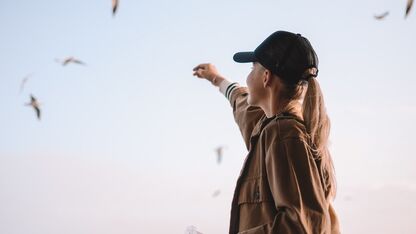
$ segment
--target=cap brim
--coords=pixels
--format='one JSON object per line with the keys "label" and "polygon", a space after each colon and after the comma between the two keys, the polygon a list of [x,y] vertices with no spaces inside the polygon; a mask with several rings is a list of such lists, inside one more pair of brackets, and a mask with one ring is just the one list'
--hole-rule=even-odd
{"label": "cap brim", "polygon": [[235,54],[234,53],[233,59],[235,62],[242,63],[256,62],[256,58],[255,57],[254,52],[239,52]]}

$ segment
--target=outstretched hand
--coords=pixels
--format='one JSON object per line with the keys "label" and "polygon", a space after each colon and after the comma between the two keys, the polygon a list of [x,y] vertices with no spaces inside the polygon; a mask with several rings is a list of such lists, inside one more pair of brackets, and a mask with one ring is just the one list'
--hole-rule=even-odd
{"label": "outstretched hand", "polygon": [[193,68],[193,75],[199,77],[197,78],[205,79],[211,82],[213,85],[218,86],[224,78],[219,74],[216,68],[213,64],[207,63],[203,64],[200,64],[197,66]]}

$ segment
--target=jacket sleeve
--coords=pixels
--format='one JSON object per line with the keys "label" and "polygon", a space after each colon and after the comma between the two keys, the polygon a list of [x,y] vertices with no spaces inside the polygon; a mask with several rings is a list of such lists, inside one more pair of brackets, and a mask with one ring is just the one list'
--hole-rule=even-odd
{"label": "jacket sleeve", "polygon": [[308,152],[307,145],[303,140],[296,138],[291,138],[277,142],[276,140],[271,141],[266,154],[266,166],[267,176],[270,188],[277,211],[274,221],[264,226],[264,233],[283,234],[306,234],[323,233],[327,234],[331,233],[331,220],[329,212],[329,205],[325,198],[320,179],[314,160]]}
{"label": "jacket sleeve", "polygon": [[239,128],[247,148],[249,150],[250,137],[254,127],[260,119],[264,114],[263,110],[259,107],[250,106],[247,102],[248,94],[246,87],[237,87],[232,93],[229,99],[231,105],[233,109],[234,118]]}

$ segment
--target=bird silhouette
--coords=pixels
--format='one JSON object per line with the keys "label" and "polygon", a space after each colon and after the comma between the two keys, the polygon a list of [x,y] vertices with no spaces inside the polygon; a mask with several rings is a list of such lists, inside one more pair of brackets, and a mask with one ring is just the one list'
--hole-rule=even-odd
{"label": "bird silhouette", "polygon": [[227,147],[223,146],[218,146],[220,147],[215,148],[215,150],[217,154],[217,162],[219,165],[222,161],[223,153],[223,150]]}
{"label": "bird silhouette", "polygon": [[214,197],[214,198],[218,196],[221,192],[221,190],[217,189],[219,190],[214,191],[214,194],[213,192],[212,197]]}
{"label": "bird silhouette", "polygon": [[383,13],[378,15],[374,15],[374,18],[378,20],[382,20],[383,19],[390,14],[389,13],[388,11],[387,11]]}
{"label": "bird silhouette", "polygon": [[112,9],[113,17],[115,15],[118,7],[119,1],[117,0],[112,0]]}
{"label": "bird silhouette", "polygon": [[185,234],[203,234],[200,232],[196,230],[198,229],[194,226],[191,226],[187,227],[187,228],[185,232]]}
{"label": "bird silhouette", "polygon": [[62,60],[58,59],[55,59],[55,61],[62,64],[62,66],[65,66],[69,64],[70,63],[72,63],[82,65],[87,65],[84,62],[71,56],[69,57],[67,57]]}
{"label": "bird silhouette", "polygon": [[31,94],[30,96],[31,100],[30,103],[28,103],[25,105],[33,107],[36,113],[36,115],[39,121],[41,118],[41,114],[40,105],[36,98]]}
{"label": "bird silhouette", "polygon": [[408,0],[407,3],[406,7],[405,18],[407,18],[408,14],[409,14],[413,4],[413,0]]}
{"label": "bird silhouette", "polygon": [[29,74],[25,76],[22,80],[20,86],[20,92],[21,94],[23,90],[26,83],[30,77],[31,76],[33,75],[31,74]]}

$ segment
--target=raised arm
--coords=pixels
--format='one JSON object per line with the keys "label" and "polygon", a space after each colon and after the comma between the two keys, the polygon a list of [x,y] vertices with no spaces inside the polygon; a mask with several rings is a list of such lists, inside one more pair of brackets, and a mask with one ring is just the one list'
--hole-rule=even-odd
{"label": "raised arm", "polygon": [[246,87],[242,87],[236,82],[232,83],[218,73],[218,72],[214,65],[210,64],[200,64],[193,69],[194,73],[193,75],[198,77],[209,81],[215,86],[219,88],[220,90],[230,102],[233,109],[234,118],[239,128],[245,143],[248,150],[249,146],[250,137],[254,127],[260,119],[264,114],[263,110],[261,108],[248,105],[247,101],[248,93]]}

